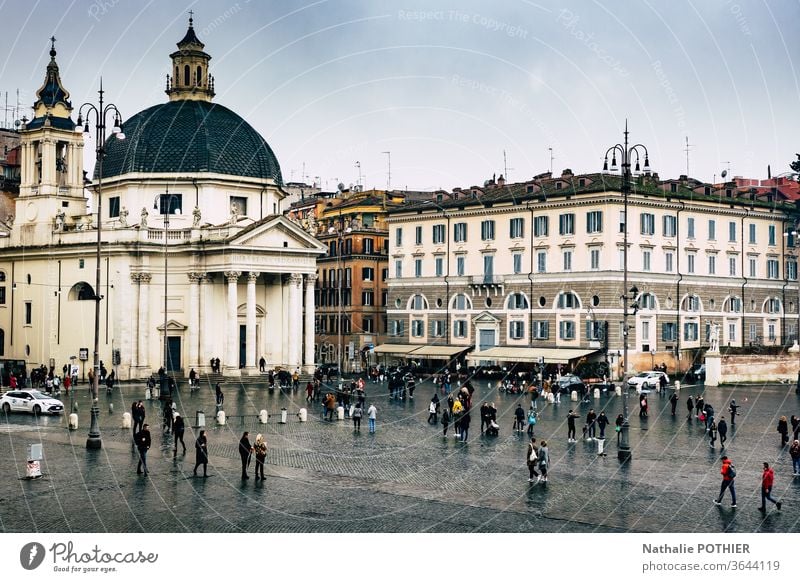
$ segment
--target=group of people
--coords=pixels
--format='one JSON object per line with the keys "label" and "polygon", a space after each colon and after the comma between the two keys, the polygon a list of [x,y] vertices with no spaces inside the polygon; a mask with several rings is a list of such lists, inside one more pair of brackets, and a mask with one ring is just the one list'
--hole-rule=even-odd
{"label": "group of people", "polygon": [[[718,438],[723,449],[727,440],[728,426],[724,416],[720,415],[719,419],[716,418],[713,406],[709,403],[705,402],[703,395],[694,396],[690,395],[687,399],[686,403],[687,411],[687,419],[695,418],[704,424],[704,428],[709,438],[709,447],[714,448]],[[735,421],[736,417],[739,413],[739,405],[737,405],[735,399],[732,399],[729,405],[728,411],[730,415],[731,425],[735,425]]]}
{"label": "group of people", "polygon": [[[721,464],[720,473],[722,477],[719,494],[713,501],[715,505],[721,505],[725,492],[729,490],[731,498],[731,508],[737,508],[735,485],[735,480],[737,476],[737,472],[731,460],[725,454],[721,458]],[[772,495],[775,477],[774,471],[770,466],[768,462],[763,462],[763,467],[761,475],[761,504],[758,509],[762,512],[766,512],[766,501],[771,501],[779,511],[782,507],[782,502],[775,499]]]}
{"label": "group of people", "polygon": [[[443,428],[443,436],[446,437],[449,425],[453,423],[455,437],[462,442],[467,442],[468,438],[471,421],[471,416],[472,396],[474,392],[474,388],[470,382],[466,382],[459,390],[455,398],[452,393],[448,395],[446,402],[446,407],[442,413],[441,424]],[[439,401],[437,396],[436,401],[431,400],[435,407]]]}

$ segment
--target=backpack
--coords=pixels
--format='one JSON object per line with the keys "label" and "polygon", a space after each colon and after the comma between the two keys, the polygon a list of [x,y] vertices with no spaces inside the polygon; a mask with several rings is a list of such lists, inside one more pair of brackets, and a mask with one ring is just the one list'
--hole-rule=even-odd
{"label": "backpack", "polygon": [[457,414],[461,412],[463,410],[463,406],[459,400],[455,400],[452,408],[453,414]]}
{"label": "backpack", "polygon": [[355,407],[353,411],[352,416],[355,418],[361,418],[362,416],[362,412],[363,412],[361,407]]}
{"label": "backpack", "polygon": [[736,472],[733,465],[729,464],[728,466],[727,475],[730,479],[732,479],[736,477]]}
{"label": "backpack", "polygon": [[528,423],[531,425],[535,425],[537,421],[536,419],[536,415],[533,413],[531,413],[528,417]]}

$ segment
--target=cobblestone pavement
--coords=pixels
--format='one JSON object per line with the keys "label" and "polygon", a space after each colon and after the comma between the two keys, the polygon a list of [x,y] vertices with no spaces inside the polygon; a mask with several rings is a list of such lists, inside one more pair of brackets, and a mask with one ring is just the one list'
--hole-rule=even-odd
{"label": "cobblestone pavement", "polygon": [[[0,528],[4,532],[536,532],[790,532],[800,530],[800,477],[792,479],[788,450],[780,448],[776,417],[800,413],[793,385],[708,388],[705,398],[725,417],[731,396],[741,405],[741,415],[724,451],[737,465],[738,509],[731,509],[728,496],[721,507],[711,504],[719,489],[719,446],[710,448],[701,422],[686,419],[685,397],[700,391],[701,387],[683,387],[676,417],[671,417],[667,397],[650,394],[650,417],[639,419],[635,393],[629,399],[633,461],[626,465],[618,463],[612,425],[606,456],[598,456],[595,442],[566,443],[566,413],[572,407],[584,417],[589,408],[603,409],[612,421],[622,409],[622,398],[611,395],[586,403],[569,402],[541,407],[535,436],[549,440],[552,459],[549,484],[529,485],[525,463],[527,435],[510,431],[517,401],[527,409],[528,397],[499,393],[484,380],[477,384],[469,443],[461,443],[427,422],[427,405],[436,385],[420,383],[413,400],[390,401],[384,386],[368,384],[367,399],[378,407],[378,431],[370,436],[365,418],[360,433],[355,433],[350,420],[323,422],[319,404],[306,405],[304,391],[283,393],[260,387],[225,386],[227,425],[216,426],[212,388],[205,387],[193,394],[184,389],[175,399],[188,424],[194,424],[196,410],[205,410],[210,444],[209,479],[194,478],[193,428],[186,431],[187,455],[172,456],[172,437],[161,433],[158,401],[146,402],[154,442],[148,458],[150,477],[137,476],[130,429],[121,429],[122,412],[130,409],[131,399],[143,398],[144,386],[127,384],[110,396],[100,394],[102,450],[85,450],[90,401],[85,387],[76,392],[80,430],[67,431],[67,416],[38,418],[22,415],[0,416]],[[269,446],[266,482],[241,481],[237,445],[243,430],[266,435]],[[766,460],[776,468],[775,495],[784,501],[783,511],[759,512],[761,463]],[[497,403],[501,435],[496,438],[481,436],[478,408],[483,398]],[[24,479],[27,445],[44,443],[43,479]],[[300,423],[295,413],[309,405],[308,422]],[[257,422],[260,409],[271,412],[267,425]],[[288,424],[279,423],[282,407],[287,408]]]}

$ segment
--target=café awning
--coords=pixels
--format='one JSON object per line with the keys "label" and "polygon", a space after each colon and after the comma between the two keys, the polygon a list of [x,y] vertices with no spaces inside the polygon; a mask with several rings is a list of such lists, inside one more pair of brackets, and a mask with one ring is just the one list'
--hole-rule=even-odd
{"label": "caf\u00e9 awning", "polygon": [[375,354],[383,354],[399,356],[411,359],[417,358],[422,359],[450,359],[463,352],[472,348],[471,345],[464,346],[415,344],[382,344],[374,348]]}
{"label": "caf\u00e9 awning", "polygon": [[467,357],[468,361],[472,363],[483,361],[498,361],[514,363],[537,363],[541,360],[547,364],[567,364],[572,361],[595,353],[599,351],[595,349],[553,348],[516,347],[498,346],[479,352],[474,352]]}

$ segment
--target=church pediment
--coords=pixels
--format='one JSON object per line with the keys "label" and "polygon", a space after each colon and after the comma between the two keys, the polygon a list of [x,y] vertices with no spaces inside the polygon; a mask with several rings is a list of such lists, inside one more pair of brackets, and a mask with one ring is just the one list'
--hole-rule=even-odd
{"label": "church pediment", "polygon": [[[167,323],[167,328],[168,332],[184,332],[187,328],[187,326],[175,320],[169,320]],[[163,333],[164,329],[163,323],[157,327],[158,331]]]}
{"label": "church pediment", "polygon": [[316,251],[323,255],[328,249],[319,241],[308,233],[295,223],[282,216],[272,216],[253,224],[242,230],[228,240],[231,246],[271,249],[283,249]]}
{"label": "church pediment", "polygon": [[473,318],[473,323],[478,324],[482,323],[485,324],[495,324],[500,322],[500,319],[496,317],[487,311],[483,311]]}

